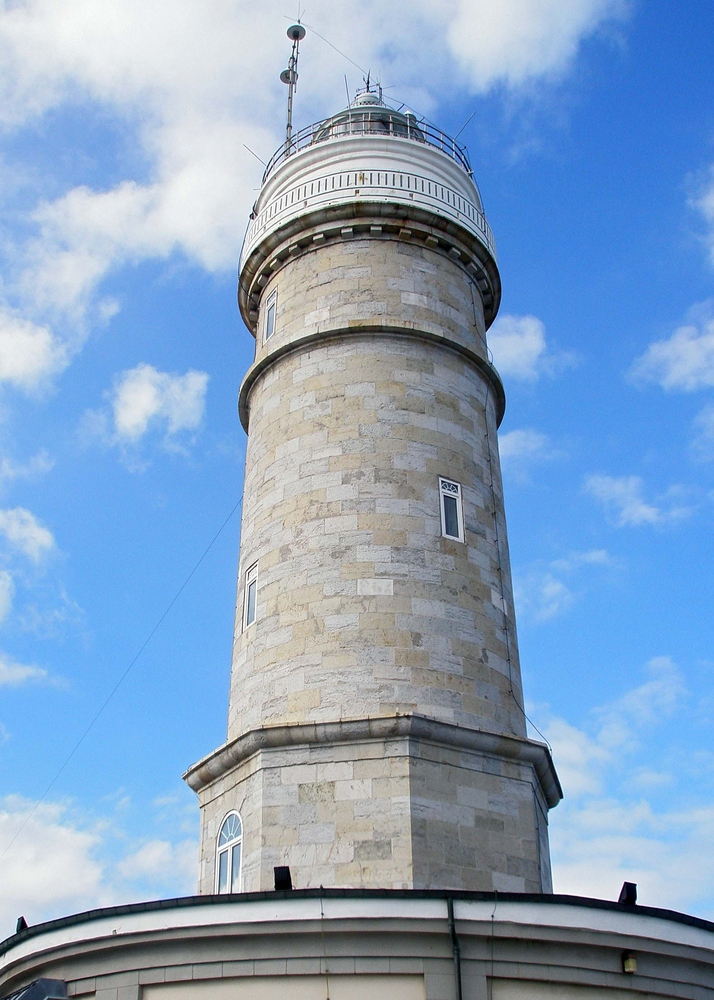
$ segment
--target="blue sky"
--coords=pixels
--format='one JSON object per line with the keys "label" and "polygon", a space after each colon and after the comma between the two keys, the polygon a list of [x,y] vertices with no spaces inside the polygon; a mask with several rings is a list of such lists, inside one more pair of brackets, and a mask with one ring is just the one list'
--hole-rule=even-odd
{"label": "blue sky", "polygon": [[[240,515],[232,517],[119,689],[58,777],[60,768],[241,496],[245,440],[236,415],[237,389],[253,351],[235,304],[236,260],[262,169],[245,144],[266,161],[280,140],[286,94],[277,77],[289,54],[283,5],[227,0],[145,0],[140,9],[117,0],[21,0],[0,7],[0,257],[0,853],[17,837],[0,861],[0,935],[11,932],[20,912],[32,921],[104,903],[192,892],[196,882],[197,806],[180,773],[224,740]],[[314,0],[304,20],[354,62],[379,73],[388,92],[453,134],[476,112],[463,132],[498,245],[504,296],[490,342],[509,397],[501,438],[523,670],[531,717],[551,742],[567,798],[550,816],[556,891],[615,897],[624,878],[639,882],[641,901],[714,917],[714,626],[711,565],[714,552],[714,7],[706,0],[674,4],[658,0],[433,0],[349,3]],[[302,47],[296,123],[316,121],[344,104],[344,73],[354,90],[361,72],[312,31]]]}

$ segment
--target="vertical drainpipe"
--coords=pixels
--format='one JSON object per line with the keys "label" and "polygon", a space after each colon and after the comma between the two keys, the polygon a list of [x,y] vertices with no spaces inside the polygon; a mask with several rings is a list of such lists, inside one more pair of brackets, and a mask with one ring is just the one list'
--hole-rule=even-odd
{"label": "vertical drainpipe", "polygon": [[456,1000],[463,1000],[461,972],[461,960],[460,947],[455,926],[453,898],[447,897],[447,905],[449,930],[452,946],[456,992]]}

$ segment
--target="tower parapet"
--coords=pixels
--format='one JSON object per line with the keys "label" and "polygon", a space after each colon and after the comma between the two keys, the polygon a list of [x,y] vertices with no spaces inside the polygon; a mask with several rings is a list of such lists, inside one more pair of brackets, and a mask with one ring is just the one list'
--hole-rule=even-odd
{"label": "tower parapet", "polygon": [[240,312],[256,339],[256,357],[241,386],[239,410],[248,433],[238,593],[227,743],[187,772],[187,780],[199,793],[202,810],[201,892],[271,888],[274,865],[290,865],[296,885],[551,891],[546,812],[560,799],[559,785],[546,747],[526,737],[497,439],[505,396],[489,357],[485,335],[501,300],[495,247],[464,149],[406,113],[393,112],[368,91],[342,112],[290,140],[270,162],[244,243],[239,280]]}

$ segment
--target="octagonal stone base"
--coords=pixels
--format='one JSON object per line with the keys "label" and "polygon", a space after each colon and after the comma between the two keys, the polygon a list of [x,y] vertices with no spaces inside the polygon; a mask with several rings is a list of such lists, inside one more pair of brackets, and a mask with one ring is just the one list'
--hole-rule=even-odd
{"label": "octagonal stone base", "polygon": [[215,892],[215,847],[221,823],[228,812],[236,809],[244,818],[242,890],[254,892],[273,888],[273,866],[289,865],[296,887],[425,888],[542,892],[551,891],[546,811],[559,801],[560,791],[547,748],[534,741],[485,733],[413,715],[319,725],[271,727],[253,732],[225,746],[190,769],[184,777],[199,794],[202,826],[199,892]]}

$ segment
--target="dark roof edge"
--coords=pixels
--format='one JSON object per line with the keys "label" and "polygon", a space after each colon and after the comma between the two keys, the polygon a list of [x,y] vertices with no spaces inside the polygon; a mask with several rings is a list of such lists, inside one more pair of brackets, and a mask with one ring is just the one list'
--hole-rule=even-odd
{"label": "dark roof edge", "polygon": [[506,892],[488,892],[460,890],[425,889],[309,888],[289,891],[269,891],[216,895],[200,895],[117,905],[82,912],[32,925],[0,942],[0,956],[21,942],[50,931],[113,916],[216,904],[252,902],[265,900],[318,898],[375,899],[383,898],[402,899],[448,899],[473,901],[538,903],[554,905],[571,905],[615,912],[626,912],[675,922],[714,932],[714,921],[668,909],[648,906],[622,904],[617,902],[574,895]]}

